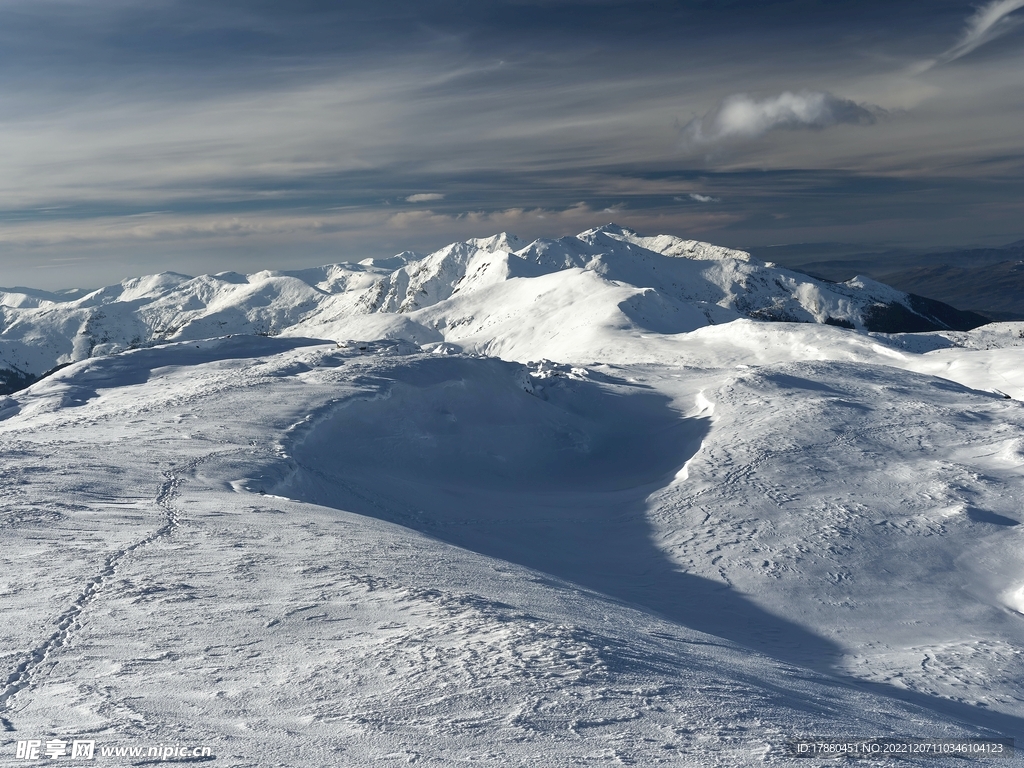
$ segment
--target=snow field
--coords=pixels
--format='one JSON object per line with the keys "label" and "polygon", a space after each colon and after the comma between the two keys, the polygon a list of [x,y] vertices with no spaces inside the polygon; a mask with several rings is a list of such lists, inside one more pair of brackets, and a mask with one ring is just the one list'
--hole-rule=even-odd
{"label": "snow field", "polygon": [[148,350],[79,364],[13,398],[1,427],[8,462],[4,480],[21,501],[5,506],[5,593],[5,662],[24,666],[2,695],[9,739],[78,733],[113,743],[183,742],[212,745],[222,766],[515,763],[521,765],[786,765],[785,740],[802,735],[957,736],[1019,732],[1019,616],[997,602],[1021,577],[1014,502],[1020,466],[1003,458],[1021,423],[1017,402],[884,366],[825,362],[721,370],[650,366],[517,365],[492,359],[419,353],[409,342],[319,345],[305,340],[236,338]]}

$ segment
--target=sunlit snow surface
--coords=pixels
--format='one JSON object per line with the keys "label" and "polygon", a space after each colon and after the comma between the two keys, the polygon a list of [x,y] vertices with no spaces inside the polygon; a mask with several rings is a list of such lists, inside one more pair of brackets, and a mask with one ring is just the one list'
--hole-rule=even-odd
{"label": "sunlit snow surface", "polygon": [[[420,308],[406,338],[389,325],[390,340],[364,342],[248,336],[187,341],[79,361],[0,403],[3,495],[1,765],[13,764],[17,739],[88,738],[100,745],[207,744],[223,766],[496,765],[789,765],[785,742],[798,736],[1024,737],[1024,515],[1024,356],[1019,324],[992,325],[970,333],[883,337],[821,325],[737,320],[671,334],[621,321],[624,286],[583,270],[493,282],[487,301]],[[418,338],[435,313],[449,324],[465,309],[462,338]],[[928,765],[963,765],[963,760],[929,758]]]}

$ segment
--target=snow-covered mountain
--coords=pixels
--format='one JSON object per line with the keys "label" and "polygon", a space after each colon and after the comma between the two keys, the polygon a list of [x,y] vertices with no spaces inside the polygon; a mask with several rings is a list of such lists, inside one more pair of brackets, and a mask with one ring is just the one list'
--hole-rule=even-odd
{"label": "snow-covered mountain", "polygon": [[570,237],[524,243],[508,234],[451,244],[425,257],[407,252],[391,258],[294,271],[207,275],[194,278],[171,273],[131,279],[92,292],[55,294],[21,289],[1,291],[0,374],[10,392],[63,363],[152,344],[236,334],[296,335],[320,338],[403,338],[420,343],[448,341],[468,349],[514,355],[525,332],[532,347],[541,333],[549,341],[575,339],[581,328],[676,334],[741,318],[828,324],[871,331],[896,332],[948,329],[967,330],[984,320],[859,277],[843,284],[829,283],[758,261],[743,252],[670,236],[645,237],[611,224]]}
{"label": "snow-covered mountain", "polygon": [[[946,747],[928,765],[961,766],[973,739],[1024,739],[1024,322],[898,335],[867,332],[876,306],[914,315],[913,300],[875,283],[821,283],[709,245],[606,227],[572,238],[521,245],[508,235],[450,246],[437,253],[296,272],[192,278],[163,274],[83,295],[26,292],[6,297],[6,349],[18,359],[69,363],[26,388],[0,397],[0,613],[0,765],[24,765],[28,746],[93,741],[97,758],[135,765],[177,761],[229,766],[525,765],[792,766],[794,740],[917,739]],[[765,322],[780,313],[804,322]]]}

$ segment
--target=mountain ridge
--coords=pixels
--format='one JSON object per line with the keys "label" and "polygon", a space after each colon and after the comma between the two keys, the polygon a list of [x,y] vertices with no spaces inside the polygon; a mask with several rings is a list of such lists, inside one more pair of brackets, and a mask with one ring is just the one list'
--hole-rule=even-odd
{"label": "mountain ridge", "polygon": [[670,235],[645,236],[611,223],[573,236],[524,242],[509,232],[453,243],[426,255],[406,251],[388,259],[367,259],[299,270],[265,270],[248,275],[230,272],[192,277],[172,272],[136,277],[88,292],[0,291],[0,368],[8,379],[0,385],[9,392],[66,363],[153,344],[219,337],[230,334],[307,336],[315,338],[403,338],[420,344],[444,341],[459,343],[475,334],[477,344],[489,344],[481,335],[503,318],[529,324],[537,313],[554,313],[546,333],[559,334],[573,313],[621,329],[672,335],[742,318],[765,321],[822,323],[858,330],[890,333],[937,330],[968,330],[984,323],[984,319],[898,290],[861,276],[843,283],[829,283],[754,258],[749,253]]}

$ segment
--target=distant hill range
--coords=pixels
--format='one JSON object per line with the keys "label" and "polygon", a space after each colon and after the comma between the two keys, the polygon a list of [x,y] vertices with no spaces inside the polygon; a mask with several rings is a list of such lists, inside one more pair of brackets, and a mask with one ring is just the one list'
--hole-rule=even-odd
{"label": "distant hill range", "polygon": [[1024,319],[1024,239],[999,248],[968,249],[923,253],[901,250],[851,253],[849,246],[825,243],[775,246],[750,249],[753,255],[819,278],[840,282],[848,280],[856,275],[864,275],[904,291],[947,303],[961,310],[974,312],[994,321]]}

